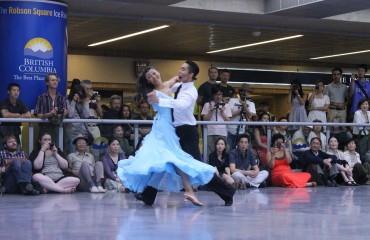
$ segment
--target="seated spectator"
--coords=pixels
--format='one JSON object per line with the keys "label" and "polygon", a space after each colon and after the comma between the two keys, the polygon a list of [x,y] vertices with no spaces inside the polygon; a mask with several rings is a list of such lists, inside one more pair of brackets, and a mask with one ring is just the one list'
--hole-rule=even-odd
{"label": "seated spectator", "polygon": [[268,166],[272,169],[271,176],[271,182],[273,186],[280,187],[288,187],[292,188],[307,187],[313,187],[317,186],[316,182],[308,182],[311,177],[310,173],[299,172],[295,173],[291,171],[291,169],[289,165],[292,161],[291,155],[285,147],[285,140],[283,135],[279,133],[272,136],[271,150],[267,152],[266,159]]}
{"label": "seated spectator", "polygon": [[234,180],[237,188],[240,189],[244,189],[251,186],[261,188],[266,187],[266,180],[269,174],[266,170],[260,171],[255,158],[251,152],[249,148],[250,136],[245,134],[239,135],[238,144],[238,148],[232,149],[229,153],[229,160],[230,166],[231,176]]}
{"label": "seated spectator", "polygon": [[[327,140],[326,136],[323,131],[323,126],[315,125],[317,126],[313,126],[313,132],[312,130],[308,136],[308,142],[311,142],[311,139],[315,137],[320,139],[321,141],[321,149],[322,151],[326,151],[326,144]],[[321,122],[323,121],[317,119],[312,122],[317,123]]]}
{"label": "seated spectator", "polygon": [[303,153],[311,147],[309,147],[309,143],[307,140],[312,128],[312,126],[302,126],[299,130],[294,133],[292,139],[292,150],[294,158],[292,162],[291,167],[295,169],[299,169],[302,168],[303,154]]}
{"label": "seated spectator", "polygon": [[118,139],[120,141],[120,145],[121,149],[125,155],[127,157],[133,153],[133,149],[129,144],[128,140],[124,137],[125,135],[125,133],[123,128],[121,125],[117,125],[113,127],[113,137]]}
{"label": "seated spectator", "polygon": [[321,120],[321,122],[325,123],[327,122],[326,113],[328,110],[330,104],[330,100],[328,96],[323,94],[325,93],[324,92],[325,86],[323,81],[319,79],[319,80],[316,81],[316,84],[309,99],[309,104],[308,111],[309,109],[308,120],[309,122],[313,122],[316,119]]}
{"label": "seated spectator", "polygon": [[[7,88],[8,97],[0,102],[0,118],[30,118],[31,116],[29,108],[26,104],[19,100],[20,90],[20,85],[16,83],[10,83]],[[0,126],[0,137],[8,136],[13,135],[16,137],[18,148],[20,148],[21,144],[20,140],[21,128],[20,129],[21,123],[15,123],[3,122]]]}
{"label": "seated spectator", "polygon": [[[278,133],[284,136],[285,142],[284,141],[285,149],[292,154],[292,138],[291,134],[287,131],[288,127],[289,126],[285,126],[279,125],[280,126],[276,126],[275,130],[273,131],[273,135]],[[286,117],[282,117],[277,121],[282,122],[288,122],[288,120]]]}
{"label": "seated spectator", "polygon": [[126,159],[125,155],[122,153],[120,153],[120,142],[117,138],[113,138],[108,141],[108,146],[109,150],[102,158],[102,160],[104,168],[104,185],[107,190],[115,190],[119,192],[125,192],[125,187],[123,186],[121,181],[117,175],[116,170],[117,172],[118,165],[117,165],[119,160]]}
{"label": "seated spectator", "polygon": [[319,185],[323,185],[331,187],[337,187],[338,185],[335,180],[336,175],[339,173],[338,169],[336,165],[337,159],[335,155],[330,155],[326,153],[321,150],[321,141],[318,137],[313,137],[310,142],[310,149],[304,152],[303,159],[303,168],[302,170],[311,174],[311,178],[310,181],[314,181]]}
{"label": "seated spectator", "polygon": [[354,140],[355,139],[349,139],[347,142],[346,146],[347,150],[344,153],[344,160],[346,160],[348,164],[352,171],[353,178],[355,182],[351,184],[355,185],[356,183],[370,185],[370,165],[367,161],[363,161],[360,159],[360,155],[356,151],[356,144]]}
{"label": "seated spectator", "polygon": [[[356,140],[357,144],[357,151],[360,155],[360,159],[365,159],[366,154],[367,150],[370,150],[370,142],[368,139],[369,131],[370,127],[368,127],[362,126],[364,127],[353,126],[353,136]],[[362,98],[358,103],[358,110],[355,112],[353,121],[354,123],[363,124],[369,124],[370,117],[369,104],[369,100],[366,98]]]}
{"label": "seated spectator", "polygon": [[66,160],[62,151],[56,147],[50,134],[48,133],[44,133],[40,136],[39,143],[40,145],[38,149],[34,149],[30,155],[30,159],[33,164],[34,174],[32,178],[34,182],[38,183],[42,188],[42,193],[46,193],[50,191],[60,193],[72,193],[76,191],[76,186],[80,183],[80,179],[76,177],[66,175],[64,171],[68,169],[68,161]]}
{"label": "seated spectator", "polygon": [[84,135],[80,135],[72,141],[75,146],[75,152],[68,155],[67,158],[69,166],[69,170],[76,176],[80,178],[80,183],[77,187],[77,190],[82,192],[103,193],[107,191],[102,187],[102,181],[104,178],[104,170],[103,165],[101,161],[95,161],[94,156],[86,151],[87,149],[87,139]]}
{"label": "seated spectator", "polygon": [[25,152],[16,150],[18,145],[16,137],[13,135],[6,135],[3,139],[4,150],[0,151],[0,171],[1,181],[2,185],[0,189],[0,193],[22,193],[28,195],[37,195],[41,193],[34,189],[31,183],[32,177],[32,163],[27,158]]}
{"label": "seated spectator", "polygon": [[[153,120],[152,116],[149,115],[149,113],[150,105],[145,101],[144,101],[140,103],[139,114],[135,119],[136,120]],[[150,133],[152,125],[150,124],[140,124],[139,127],[139,132],[142,138],[143,138],[148,134]]]}
{"label": "seated spectator", "polygon": [[233,186],[234,185],[234,181],[232,177],[231,178],[231,174],[229,166],[229,155],[226,151],[227,145],[225,140],[226,139],[220,138],[216,140],[215,147],[216,150],[209,155],[208,163],[212,166],[216,167],[217,170],[216,173],[224,182],[228,184]]}
{"label": "seated spectator", "polygon": [[[338,140],[334,137],[330,137],[328,142],[329,148],[330,149],[326,152],[331,155],[335,155],[337,158],[338,163],[336,163],[339,172],[340,172],[342,179],[340,180],[344,181],[344,185],[351,186],[356,186],[357,184],[354,180],[352,176],[352,169],[345,159],[344,153],[340,150],[338,150],[338,146],[339,146]],[[338,179],[338,175],[337,178],[335,179]]]}
{"label": "seated spectator", "polygon": [[[346,143],[348,140],[348,139],[352,138],[352,134],[348,131],[347,132],[347,128],[342,126],[336,126],[338,125],[330,127],[330,137],[334,137],[337,139],[339,146],[338,144],[338,149],[342,150],[343,152]],[[335,117],[334,117],[332,122],[335,123],[341,123],[341,118],[337,116]]]}
{"label": "seated spectator", "polygon": [[[88,119],[90,115],[89,108],[89,104],[90,98],[86,94],[85,90],[82,86],[78,85],[69,93],[67,101],[68,118],[73,119]],[[73,122],[75,123],[70,123],[66,124],[65,133],[66,133],[67,153],[74,153],[74,147],[72,143],[77,136],[82,135],[87,138],[88,134],[88,128],[86,123],[79,123]]]}
{"label": "seated spectator", "polygon": [[[267,138],[267,126],[259,126],[255,128],[254,135],[255,142],[256,146],[256,150],[262,166],[266,166],[266,155],[268,147],[267,146],[268,139]],[[268,114],[266,113],[261,113],[258,118],[259,121],[262,122],[270,122],[270,118]]]}
{"label": "seated spectator", "polygon": [[[232,114],[231,109],[229,105],[223,102],[222,97],[222,93],[218,85],[213,85],[212,87],[213,101],[207,102],[204,105],[201,113],[203,120],[208,121],[216,121],[222,123],[226,121],[230,121]],[[216,139],[222,137],[226,139],[227,137],[227,128],[225,124],[221,125],[208,125],[207,146],[207,152],[210,153],[214,151],[215,143]]]}

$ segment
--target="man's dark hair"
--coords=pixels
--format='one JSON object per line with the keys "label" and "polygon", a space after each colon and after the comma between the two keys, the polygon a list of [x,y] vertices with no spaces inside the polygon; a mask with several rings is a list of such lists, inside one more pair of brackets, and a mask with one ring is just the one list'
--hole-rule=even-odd
{"label": "man's dark hair", "polygon": [[189,60],[188,59],[185,63],[189,65],[189,73],[193,73],[193,75],[192,79],[194,80],[198,79],[195,77],[198,75],[199,71],[199,66],[194,62]]}
{"label": "man's dark hair", "polygon": [[228,73],[231,74],[231,72],[227,69],[222,69],[221,71],[220,69],[220,74],[224,73]]}
{"label": "man's dark hair", "polygon": [[366,73],[368,69],[368,66],[365,64],[361,64],[357,66],[357,69],[361,68],[365,70]]}
{"label": "man's dark hair", "polygon": [[337,67],[336,67],[332,69],[332,75],[334,71],[339,71],[342,76],[342,74],[343,72],[341,68]]}
{"label": "man's dark hair", "polygon": [[317,137],[313,137],[310,141],[310,146],[315,139],[319,141],[321,145],[322,143],[321,139]]}
{"label": "man's dark hair", "polygon": [[243,138],[247,138],[248,139],[248,143],[251,143],[251,138],[249,134],[241,134],[240,136],[239,134],[238,141],[236,142],[240,143],[240,140]]}
{"label": "man's dark hair", "polygon": [[20,90],[20,85],[16,83],[10,83],[9,85],[8,83],[7,90],[8,91],[12,91],[10,90],[14,87],[18,87]]}

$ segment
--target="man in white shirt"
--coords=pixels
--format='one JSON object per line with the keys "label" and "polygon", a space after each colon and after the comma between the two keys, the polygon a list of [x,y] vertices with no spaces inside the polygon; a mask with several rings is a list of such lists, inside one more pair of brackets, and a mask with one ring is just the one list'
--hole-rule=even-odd
{"label": "man in white shirt", "polygon": [[[157,103],[162,107],[168,107],[173,109],[174,120],[173,124],[176,129],[176,133],[180,139],[180,144],[183,150],[191,155],[197,160],[201,160],[201,156],[198,144],[199,144],[199,136],[196,125],[196,121],[193,114],[194,107],[198,96],[197,91],[194,85],[194,82],[199,71],[198,65],[194,62],[190,61],[186,61],[181,67],[178,74],[180,83],[173,86],[172,91],[176,93],[174,99],[159,99],[154,92],[148,93],[148,101]],[[225,202],[225,206],[231,206],[233,203],[233,197],[235,190],[233,187],[226,184],[216,174],[206,186],[220,196]],[[157,191],[157,190],[148,186],[142,194],[142,201],[148,205],[153,205]]]}

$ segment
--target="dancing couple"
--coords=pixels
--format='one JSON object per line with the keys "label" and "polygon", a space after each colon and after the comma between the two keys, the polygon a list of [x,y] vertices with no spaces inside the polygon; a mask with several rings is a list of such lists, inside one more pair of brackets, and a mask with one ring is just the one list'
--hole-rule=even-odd
{"label": "dancing couple", "polygon": [[[195,62],[186,61],[181,67],[177,76],[163,83],[160,74],[155,68],[149,67],[143,70],[138,82],[138,93],[149,101],[157,113],[154,120],[152,130],[143,140],[141,148],[136,152],[135,157],[119,161],[117,173],[125,186],[135,192],[141,192],[140,200],[149,206],[154,203],[158,190],[176,192],[185,189],[184,197],[196,206],[203,206],[202,202],[197,199],[192,186],[205,185],[224,200],[226,206],[231,206],[233,202],[234,188],[224,183],[215,173],[215,168],[200,161],[201,157],[199,146],[199,135],[196,126],[196,120],[193,115],[193,111],[198,94],[194,84],[199,68]],[[176,97],[171,97],[174,92]]]}

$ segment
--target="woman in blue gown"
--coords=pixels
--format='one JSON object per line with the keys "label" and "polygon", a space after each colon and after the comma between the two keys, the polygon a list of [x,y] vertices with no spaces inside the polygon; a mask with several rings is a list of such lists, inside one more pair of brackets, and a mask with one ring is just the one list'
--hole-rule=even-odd
{"label": "woman in blue gown", "polygon": [[[141,147],[135,154],[135,156],[119,161],[117,173],[124,185],[126,187],[135,192],[142,192],[147,185],[160,190],[178,193],[181,189],[185,189],[184,197],[195,205],[200,206],[204,205],[196,197],[193,190],[193,187],[206,184],[211,180],[215,172],[215,168],[209,165],[195,159],[190,155],[182,150],[179,141],[172,123],[172,114],[170,108],[159,107],[158,104],[152,104],[153,108],[157,113],[154,120],[151,132],[144,139]],[[172,98],[170,88],[178,81],[178,77],[175,77],[166,82],[162,82],[159,72],[152,67],[145,69],[139,78],[138,87],[138,93],[142,95],[145,99],[147,93],[156,90],[157,98]]]}

